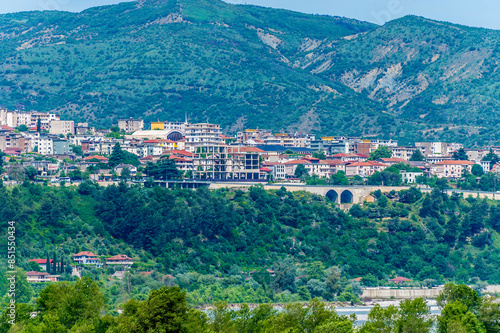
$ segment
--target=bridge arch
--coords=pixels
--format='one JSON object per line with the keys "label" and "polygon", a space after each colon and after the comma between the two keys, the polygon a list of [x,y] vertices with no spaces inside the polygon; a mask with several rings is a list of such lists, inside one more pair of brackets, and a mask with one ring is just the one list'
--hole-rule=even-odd
{"label": "bridge arch", "polygon": [[340,198],[340,203],[343,204],[348,204],[353,203],[353,194],[352,192],[348,190],[344,190],[341,195]]}
{"label": "bridge arch", "polygon": [[326,193],[326,197],[330,200],[335,203],[337,203],[338,199],[338,193],[334,190],[330,190]]}

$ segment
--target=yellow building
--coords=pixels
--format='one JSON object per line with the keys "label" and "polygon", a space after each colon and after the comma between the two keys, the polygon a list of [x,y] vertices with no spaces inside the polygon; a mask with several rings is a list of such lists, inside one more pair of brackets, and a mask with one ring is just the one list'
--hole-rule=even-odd
{"label": "yellow building", "polygon": [[164,122],[151,122],[151,130],[164,130]]}

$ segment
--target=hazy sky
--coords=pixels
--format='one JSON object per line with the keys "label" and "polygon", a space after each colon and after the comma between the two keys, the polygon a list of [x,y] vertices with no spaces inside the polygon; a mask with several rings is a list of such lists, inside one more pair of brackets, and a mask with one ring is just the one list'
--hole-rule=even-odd
{"label": "hazy sky", "polygon": [[[382,24],[389,20],[409,14],[413,14],[443,21],[447,21],[471,26],[482,27],[500,30],[500,0],[224,0],[227,2],[241,4],[254,4],[264,6],[289,9],[306,13],[338,15]],[[0,0],[0,13],[33,10],[54,10],[79,11],[94,6],[123,2],[118,0]]]}

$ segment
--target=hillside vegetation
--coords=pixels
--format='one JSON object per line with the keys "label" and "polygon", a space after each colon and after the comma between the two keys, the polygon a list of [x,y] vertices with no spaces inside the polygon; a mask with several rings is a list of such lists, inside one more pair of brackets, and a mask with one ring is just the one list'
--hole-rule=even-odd
{"label": "hillside vegetation", "polygon": [[187,113],[192,121],[208,121],[222,124],[231,134],[244,127],[270,127],[274,130],[302,131],[324,134],[341,134],[399,138],[403,143],[424,139],[459,140],[473,145],[498,142],[500,134],[497,126],[499,95],[497,77],[499,32],[433,21],[418,17],[405,17],[380,26],[344,18],[303,14],[282,10],[227,4],[218,0],[168,0],[131,2],[89,9],[80,13],[47,11],[0,15],[0,103],[11,109],[20,108],[60,112],[64,118],[89,121],[97,125],[108,125],[122,117],[140,117],[149,120],[165,119],[181,121]]}
{"label": "hillside vegetation", "polygon": [[[108,268],[87,268],[84,273],[102,281],[111,310],[129,298],[145,299],[149,291],[163,285],[179,285],[188,292],[187,299],[191,305],[210,304],[221,299],[232,303],[253,302],[288,302],[320,297],[326,300],[356,301],[361,293],[360,284],[350,280],[362,276],[361,286],[391,285],[388,280],[401,275],[414,280],[410,285],[432,286],[449,280],[482,286],[486,282],[500,284],[500,273],[496,267],[500,256],[500,207],[494,202],[443,194],[437,189],[425,195],[414,189],[397,193],[374,193],[378,201],[362,206],[355,205],[347,212],[340,210],[328,199],[303,192],[266,191],[256,185],[245,192],[238,190],[170,190],[158,187],[150,188],[129,187],[124,184],[102,188],[86,181],[76,189],[31,185],[0,189],[0,225],[5,231],[8,221],[15,220],[19,267],[29,271],[33,268],[26,261],[31,258],[44,258],[53,252],[66,263],[73,261],[71,255],[80,251],[91,251],[104,256],[126,254],[133,257],[136,263],[130,277],[122,280],[107,279],[115,270]],[[0,275],[0,295],[6,292],[5,276]],[[30,300],[39,291],[26,288],[28,295],[18,294]]]}

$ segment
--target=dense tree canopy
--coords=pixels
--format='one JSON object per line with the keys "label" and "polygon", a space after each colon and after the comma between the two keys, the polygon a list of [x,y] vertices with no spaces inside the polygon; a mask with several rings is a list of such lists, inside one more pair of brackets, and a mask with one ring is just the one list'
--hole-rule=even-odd
{"label": "dense tree canopy", "polygon": [[390,158],[392,155],[392,151],[386,146],[380,146],[370,154],[369,160],[376,160],[380,158]]}

